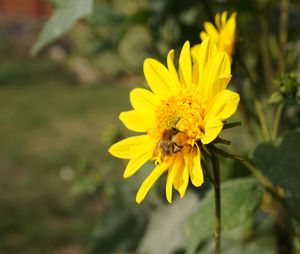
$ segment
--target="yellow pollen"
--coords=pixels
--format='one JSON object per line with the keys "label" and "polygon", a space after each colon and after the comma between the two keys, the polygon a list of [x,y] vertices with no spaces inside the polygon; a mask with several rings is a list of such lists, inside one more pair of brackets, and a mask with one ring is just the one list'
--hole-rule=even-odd
{"label": "yellow pollen", "polygon": [[187,145],[193,146],[196,140],[200,139],[202,136],[204,127],[203,123],[205,108],[205,106],[201,99],[198,91],[183,91],[181,90],[180,94],[174,95],[165,100],[162,100],[160,104],[156,110],[156,122],[155,126],[148,131],[148,134],[158,141],[162,139],[164,131],[174,129],[174,128],[181,132],[185,133],[187,136]]}

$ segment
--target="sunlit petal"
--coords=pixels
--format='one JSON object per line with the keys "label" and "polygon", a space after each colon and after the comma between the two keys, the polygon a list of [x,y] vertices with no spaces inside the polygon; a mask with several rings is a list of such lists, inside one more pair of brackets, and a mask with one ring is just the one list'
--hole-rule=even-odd
{"label": "sunlit petal", "polygon": [[191,180],[192,184],[197,187],[201,186],[202,185],[204,181],[202,168],[201,165],[201,152],[198,146],[196,144],[193,150],[192,148],[189,154],[187,159],[188,161],[188,167]]}
{"label": "sunlit petal", "polygon": [[145,89],[141,88],[134,88],[130,93],[130,100],[132,105],[134,109],[142,111],[148,111],[152,112],[156,109],[155,108],[159,102],[158,98],[151,92]]}
{"label": "sunlit petal", "polygon": [[132,158],[135,154],[132,154],[132,149],[137,148],[137,149],[141,149],[149,145],[149,142],[151,142],[151,138],[147,135],[142,135],[138,136],[135,136],[124,139],[116,143],[110,147],[108,151],[114,156],[120,158],[124,159],[128,159]]}
{"label": "sunlit petal", "polygon": [[177,170],[174,181],[174,187],[179,193],[181,198],[182,197],[183,197],[186,191],[188,185],[189,175],[188,168],[186,162],[185,162],[183,157],[179,157],[179,155],[174,166],[176,166]]}
{"label": "sunlit petal", "polygon": [[221,131],[223,127],[223,125],[222,121],[221,121],[213,115],[210,115],[206,117],[205,122],[205,133],[201,139],[201,141],[203,144],[207,144],[212,142],[219,134]]}
{"label": "sunlit petal", "polygon": [[144,148],[145,149],[140,149],[140,152],[129,161],[124,172],[123,177],[126,178],[130,177],[131,176],[138,171],[139,168],[143,165],[149,160],[151,159],[153,151],[153,147],[149,146]]}
{"label": "sunlit petal", "polygon": [[[211,88],[208,92],[207,101],[212,101],[213,98],[220,92],[224,90],[225,90],[229,83],[231,79],[231,75],[228,76],[224,75],[226,76],[221,76],[217,79],[215,81]],[[210,103],[209,105],[211,105]]]}
{"label": "sunlit petal", "polygon": [[210,115],[213,115],[220,120],[223,121],[225,120],[235,113],[236,110],[240,99],[239,94],[236,93],[229,90],[223,90],[215,96],[207,113]]}
{"label": "sunlit petal", "polygon": [[133,131],[140,132],[145,132],[153,125],[154,121],[155,121],[153,112],[149,113],[150,114],[145,114],[143,111],[131,110],[132,111],[122,112],[119,117],[120,119],[127,128]]}
{"label": "sunlit petal", "polygon": [[218,52],[214,57],[210,59],[205,67],[204,73],[207,75],[207,78],[203,80],[202,78],[202,82],[201,84],[204,92],[204,98],[207,98],[210,89],[212,89],[213,85],[218,78],[225,76],[230,76],[231,70],[231,66],[230,59],[227,54],[228,53],[222,52]]}
{"label": "sunlit petal", "polygon": [[228,53],[231,61],[232,61],[232,57],[234,52],[235,43],[236,21],[236,15],[235,11],[227,21],[227,11],[225,11],[221,13],[217,13],[215,17],[215,25],[209,22],[205,22],[204,25],[204,31],[200,31],[200,37],[202,41],[209,37],[215,42],[219,51],[224,51]]}
{"label": "sunlit petal", "polygon": [[174,56],[175,52],[174,50],[170,50],[167,57],[167,63],[168,69],[170,73],[171,79],[172,77],[173,85],[174,87],[171,88],[174,90],[176,90],[180,85],[178,75],[176,69],[174,65]]}
{"label": "sunlit petal", "polygon": [[181,51],[181,53],[179,59],[179,74],[181,82],[185,85],[186,88],[188,88],[191,86],[192,74],[192,67],[190,51],[190,45],[188,41],[186,41]]}
{"label": "sunlit petal", "polygon": [[167,68],[162,64],[156,60],[154,59],[149,58],[144,61],[144,71],[145,77],[149,86],[154,93],[161,98],[164,98],[168,96],[172,90],[172,85],[170,88],[170,84],[172,84],[172,80],[170,76],[170,74]]}
{"label": "sunlit petal", "polygon": [[204,27],[207,33],[214,41],[218,41],[219,37],[219,33],[218,32],[213,24],[209,22],[205,22],[204,25]]}
{"label": "sunlit petal", "polygon": [[157,166],[153,170],[150,174],[145,180],[139,189],[136,196],[136,202],[139,204],[143,201],[146,195],[150,189],[160,176],[167,170],[168,166],[168,164],[164,163]]}
{"label": "sunlit petal", "polygon": [[172,189],[175,176],[178,168],[174,165],[176,160],[176,156],[170,163],[170,168],[168,172],[167,180],[166,185],[166,197],[168,202],[171,203],[172,201]]}

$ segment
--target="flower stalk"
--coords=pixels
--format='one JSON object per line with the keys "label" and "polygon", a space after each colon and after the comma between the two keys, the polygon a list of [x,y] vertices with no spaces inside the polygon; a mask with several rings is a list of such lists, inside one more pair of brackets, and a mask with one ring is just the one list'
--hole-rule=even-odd
{"label": "flower stalk", "polygon": [[215,254],[220,254],[221,252],[221,199],[220,180],[220,173],[219,160],[217,155],[213,150],[211,154],[212,155],[211,159],[213,168],[214,182],[215,202],[215,216],[216,220],[215,229]]}

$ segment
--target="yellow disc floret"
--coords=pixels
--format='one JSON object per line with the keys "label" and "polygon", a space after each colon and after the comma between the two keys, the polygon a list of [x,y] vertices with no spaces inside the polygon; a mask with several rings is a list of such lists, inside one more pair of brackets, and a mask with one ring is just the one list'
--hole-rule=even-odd
{"label": "yellow disc floret", "polygon": [[172,156],[179,152],[188,151],[195,145],[195,142],[200,140],[204,133],[204,106],[201,100],[200,94],[197,90],[191,91],[183,89],[179,93],[161,101],[156,110],[155,125],[148,131],[148,135],[152,137],[157,143],[153,153],[153,158],[158,163],[159,163],[168,157]]}

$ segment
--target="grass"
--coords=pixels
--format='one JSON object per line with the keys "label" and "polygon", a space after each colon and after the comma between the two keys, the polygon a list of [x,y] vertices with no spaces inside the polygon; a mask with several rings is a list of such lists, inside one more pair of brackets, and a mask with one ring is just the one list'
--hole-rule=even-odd
{"label": "grass", "polygon": [[60,66],[43,59],[26,60],[22,61],[11,60],[0,62],[0,187],[0,235],[0,253],[85,253],[85,245],[95,219],[96,214],[99,210],[99,201],[87,201],[77,200],[70,191],[73,182],[62,178],[63,169],[71,169],[71,173],[76,171],[82,161],[87,161],[96,168],[107,159],[106,144],[102,142],[103,132],[115,125],[120,126],[117,116],[121,109],[128,108],[128,90],[126,86],[102,84],[95,86],[82,88],[74,85],[74,81]]}

